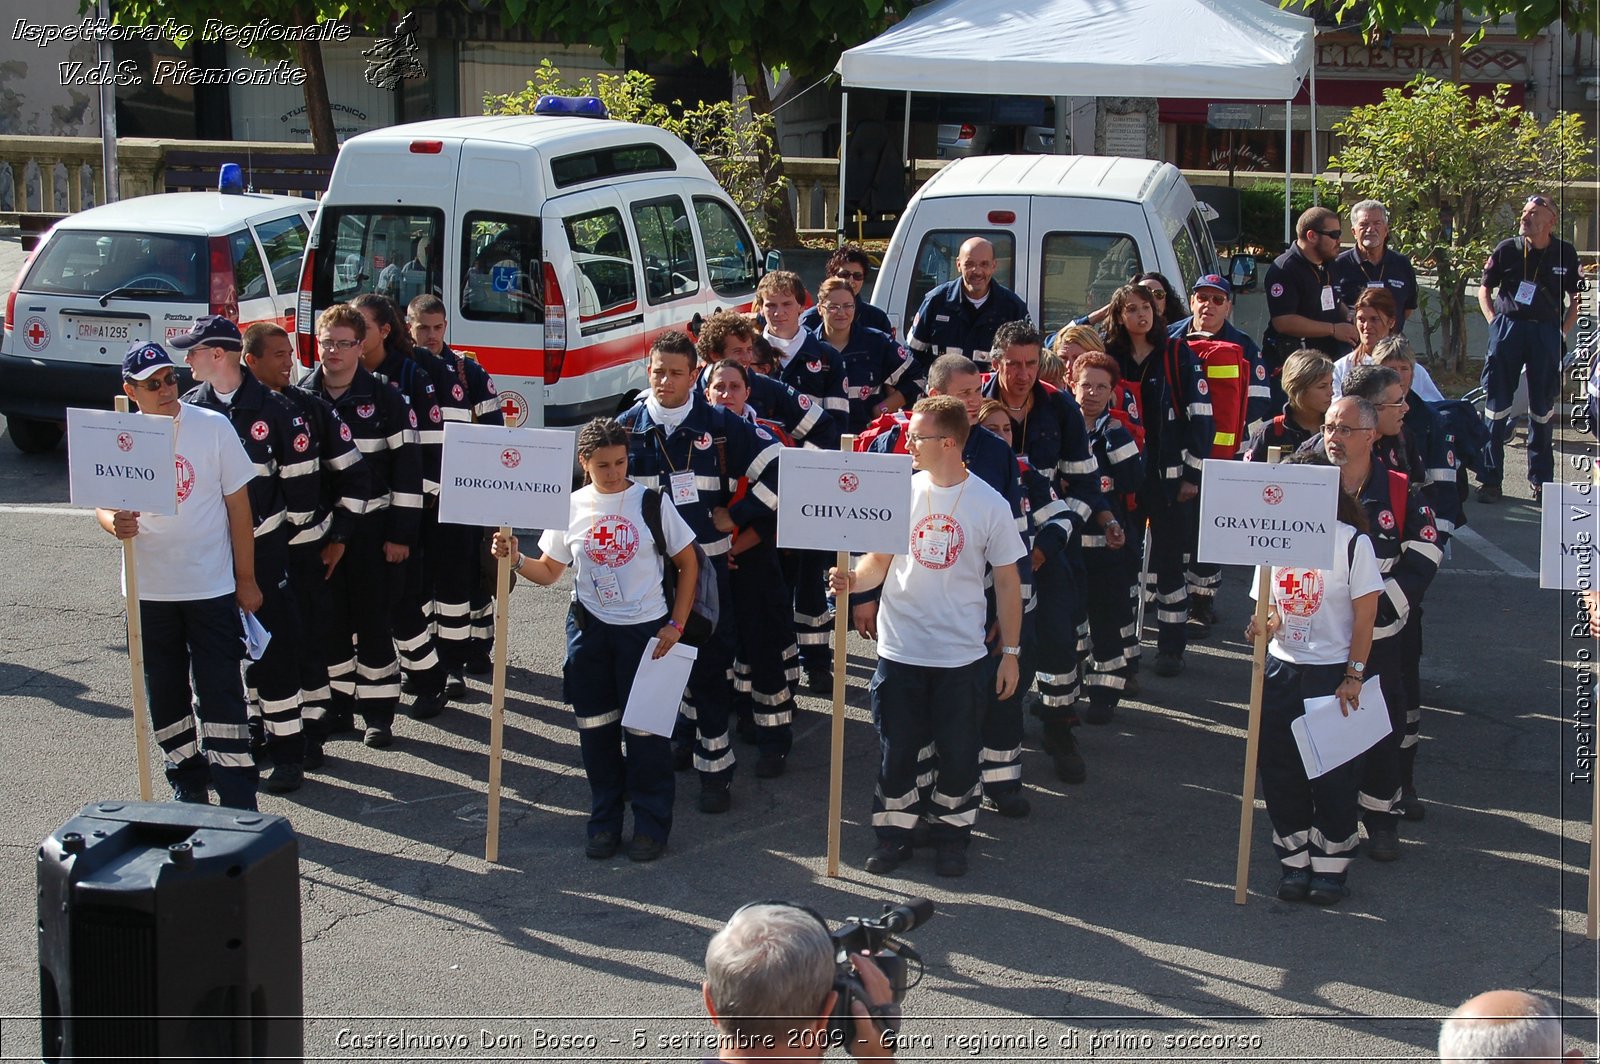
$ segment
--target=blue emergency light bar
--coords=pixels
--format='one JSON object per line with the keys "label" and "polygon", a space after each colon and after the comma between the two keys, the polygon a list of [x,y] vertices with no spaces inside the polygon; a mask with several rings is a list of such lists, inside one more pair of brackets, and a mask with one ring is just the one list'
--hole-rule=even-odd
{"label": "blue emergency light bar", "polygon": [[221,194],[244,194],[244,183],[241,166],[236,163],[224,163],[220,169],[218,189]]}
{"label": "blue emergency light bar", "polygon": [[534,108],[534,113],[538,115],[580,117],[607,119],[609,115],[605,105],[598,97],[591,96],[575,97],[546,95],[540,97]]}

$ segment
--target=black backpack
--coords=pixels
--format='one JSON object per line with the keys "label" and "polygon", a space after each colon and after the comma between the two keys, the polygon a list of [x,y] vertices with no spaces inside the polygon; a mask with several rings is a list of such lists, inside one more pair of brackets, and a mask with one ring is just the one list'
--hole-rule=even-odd
{"label": "black backpack", "polygon": [[[694,604],[682,632],[681,641],[691,646],[700,647],[707,644],[715,631],[720,615],[720,597],[716,573],[698,540],[692,543],[698,564],[698,573],[695,589]],[[657,553],[666,561],[670,562],[662,526],[662,494],[658,490],[646,489],[641,504],[644,521],[654,540]],[[677,582],[675,566],[663,564],[663,590],[669,612],[674,608]]]}

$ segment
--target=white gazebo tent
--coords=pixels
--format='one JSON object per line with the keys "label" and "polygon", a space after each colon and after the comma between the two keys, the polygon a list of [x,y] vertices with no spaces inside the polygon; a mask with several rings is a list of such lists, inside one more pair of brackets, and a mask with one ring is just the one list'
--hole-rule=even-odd
{"label": "white gazebo tent", "polygon": [[[841,131],[847,136],[850,88],[906,92],[919,92],[1069,97],[1132,96],[1285,101],[1285,214],[1288,229],[1291,105],[1304,76],[1311,76],[1311,129],[1315,130],[1314,22],[1310,18],[1278,9],[1268,0],[999,0],[932,0],[877,37],[843,53],[836,68],[842,83]],[[841,143],[839,230],[844,230],[844,151]],[[1313,137],[1312,171],[1317,170]]]}

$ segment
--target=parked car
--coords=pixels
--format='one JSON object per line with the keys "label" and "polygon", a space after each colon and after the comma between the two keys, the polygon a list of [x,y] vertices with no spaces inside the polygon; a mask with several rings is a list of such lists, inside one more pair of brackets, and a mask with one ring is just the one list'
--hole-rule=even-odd
{"label": "parked car", "polygon": [[243,326],[270,320],[292,331],[302,258],[316,201],[294,197],[246,193],[190,192],[144,196],[92,208],[59,221],[27,258],[7,297],[3,342],[0,346],[0,407],[14,445],[28,454],[49,451],[61,440],[67,407],[110,408],[121,391],[120,362],[131,343],[149,340],[164,342],[183,332],[202,314],[223,314]]}
{"label": "parked car", "polygon": [[1055,150],[1055,131],[1053,126],[1011,126],[964,122],[960,123],[940,123],[937,127],[936,158],[943,160],[994,154],[1053,154]]}

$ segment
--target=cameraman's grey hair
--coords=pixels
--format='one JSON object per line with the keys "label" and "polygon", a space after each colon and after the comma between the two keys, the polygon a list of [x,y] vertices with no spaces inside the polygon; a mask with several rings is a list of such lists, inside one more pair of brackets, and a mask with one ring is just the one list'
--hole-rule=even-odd
{"label": "cameraman's grey hair", "polygon": [[1391,360],[1401,361],[1414,366],[1416,359],[1415,353],[1409,340],[1405,336],[1393,335],[1382,339],[1373,345],[1372,361],[1380,365]]}
{"label": "cameraman's grey hair", "polygon": [[719,1028],[726,1034],[772,1037],[775,1047],[789,1044],[782,1037],[792,1030],[806,1028],[822,1013],[822,1006],[836,979],[835,952],[830,935],[815,915],[791,906],[763,902],[741,908],[709,942],[705,962],[711,1001],[716,1010]]}
{"label": "cameraman's grey hair", "polygon": [[1532,994],[1517,994],[1527,1009],[1520,1015],[1493,1017],[1451,1015],[1442,1026],[1438,1047],[1440,1061],[1463,1064],[1494,1064],[1501,1061],[1559,1061],[1562,1056],[1562,1032],[1560,1020],[1548,1002]]}

